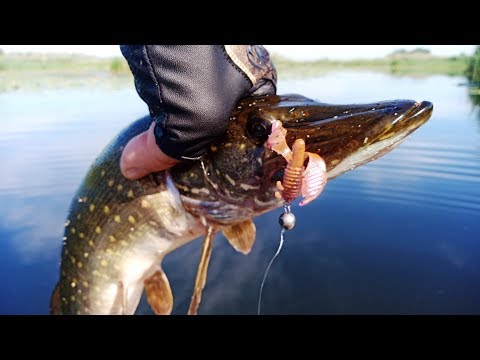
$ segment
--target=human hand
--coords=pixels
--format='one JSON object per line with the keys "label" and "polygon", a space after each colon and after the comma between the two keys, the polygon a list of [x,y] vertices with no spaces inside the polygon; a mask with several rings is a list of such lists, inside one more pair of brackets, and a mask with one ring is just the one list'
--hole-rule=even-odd
{"label": "human hand", "polygon": [[160,150],[156,143],[154,132],[155,123],[153,121],[150,128],[146,131],[136,136],[129,141],[123,151],[120,162],[120,168],[123,175],[128,179],[135,180],[145,176],[150,173],[165,170],[180,162],[179,161],[168,156]]}
{"label": "human hand", "polygon": [[267,52],[262,46],[254,45],[122,45],[121,50],[131,69],[138,94],[148,106],[154,124],[145,132],[130,140],[123,151],[120,162],[121,173],[129,179],[138,179],[150,173],[168,169],[183,160],[189,161],[200,159],[207,151],[211,143],[226,130],[229,117],[241,97],[276,94],[276,72]]}

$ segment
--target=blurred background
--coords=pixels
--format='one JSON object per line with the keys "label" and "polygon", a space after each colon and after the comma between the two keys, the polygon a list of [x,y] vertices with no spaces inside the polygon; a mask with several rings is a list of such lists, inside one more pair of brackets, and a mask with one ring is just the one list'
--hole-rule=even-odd
{"label": "blurred background", "polygon": [[[328,183],[324,192],[315,202],[303,208],[293,207],[297,220],[296,228],[286,234],[284,249],[271,268],[263,293],[262,314],[479,314],[480,308],[480,47],[475,45],[318,46],[266,45],[278,70],[278,94],[296,93],[328,103],[362,103],[396,99],[428,100],[434,103],[433,117],[396,149],[380,159],[352,171]],[[47,314],[50,295],[58,278],[64,223],[72,197],[92,162],[108,142],[125,126],[149,111],[135,91],[132,76],[118,46],[80,45],[0,45],[0,277],[1,283],[0,314]],[[278,210],[256,218],[257,240],[249,256],[236,253],[219,234],[216,238],[208,278],[199,314],[256,314],[260,280],[279,243]],[[164,267],[171,284],[175,301],[174,314],[186,314],[202,245],[199,238],[165,257]],[[143,298],[137,314],[152,314]]]}

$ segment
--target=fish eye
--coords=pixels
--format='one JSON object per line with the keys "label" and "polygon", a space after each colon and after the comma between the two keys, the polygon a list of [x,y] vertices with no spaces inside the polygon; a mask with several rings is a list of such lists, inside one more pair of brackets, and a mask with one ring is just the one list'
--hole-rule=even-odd
{"label": "fish eye", "polygon": [[266,141],[271,132],[272,124],[268,121],[257,116],[251,116],[247,122],[247,131],[251,138],[258,143],[262,143]]}

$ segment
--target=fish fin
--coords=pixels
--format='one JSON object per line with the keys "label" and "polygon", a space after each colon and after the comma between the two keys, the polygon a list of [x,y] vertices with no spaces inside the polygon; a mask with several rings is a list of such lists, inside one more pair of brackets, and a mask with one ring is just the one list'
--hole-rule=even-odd
{"label": "fish fin", "polygon": [[173,308],[173,296],[168,279],[165,274],[160,268],[154,274],[144,280],[144,284],[146,293],[147,300],[152,309],[156,315],[169,315]]}
{"label": "fish fin", "polygon": [[223,229],[223,233],[226,238],[236,251],[240,252],[246,255],[250,253],[252,247],[255,241],[256,231],[255,225],[251,219],[249,219],[242,222],[228,227]]}
{"label": "fish fin", "polygon": [[188,315],[196,315],[201,301],[202,293],[206,283],[209,263],[211,256],[213,243],[213,239],[216,233],[215,227],[211,225],[207,226],[207,230],[202,247],[202,251],[200,261],[197,269],[197,273],[195,281],[194,289],[189,308]]}
{"label": "fish fin", "polygon": [[127,313],[127,306],[126,302],[128,297],[127,296],[127,290],[124,285],[122,281],[119,281],[118,284],[118,298],[121,303],[122,311],[122,315],[126,315]]}
{"label": "fish fin", "polygon": [[60,285],[61,284],[57,283],[51,297],[50,304],[50,314],[53,315],[59,315],[61,312],[61,304],[60,289]]}

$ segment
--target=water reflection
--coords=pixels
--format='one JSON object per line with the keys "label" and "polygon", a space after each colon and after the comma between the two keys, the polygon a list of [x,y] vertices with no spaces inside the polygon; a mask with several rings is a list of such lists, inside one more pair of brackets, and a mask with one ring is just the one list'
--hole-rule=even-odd
{"label": "water reflection", "polygon": [[[435,108],[432,119],[390,154],[330,182],[320,199],[303,208],[293,207],[298,221],[295,229],[287,233],[284,248],[272,267],[263,294],[262,310],[264,314],[421,313],[480,313],[480,245],[477,239],[480,232],[480,157],[479,100],[460,87],[461,78],[435,76],[419,79],[364,72],[341,72],[315,78],[279,82],[279,93],[300,93],[325,102],[338,103],[365,102],[401,98],[433,101]],[[2,167],[0,182],[0,278],[5,296],[0,298],[0,313],[14,314],[47,313],[50,293],[57,278],[63,224],[71,198],[93,159],[120,129],[146,112],[133,87],[121,90],[94,89],[6,93],[0,95],[0,163]],[[279,242],[278,211],[256,218],[257,240],[248,257],[235,252],[222,236],[215,239],[209,274],[200,309],[201,314],[256,314],[258,292],[263,273]],[[201,244],[199,239],[166,256],[164,264],[175,298],[174,313],[185,314],[190,300]],[[143,298],[137,313],[152,314]],[[476,107],[476,113],[471,111],[472,102]]]}
{"label": "water reflection", "polygon": [[473,106],[473,110],[476,114],[479,121],[480,121],[480,87],[476,88],[469,88],[468,90],[469,98]]}
{"label": "water reflection", "polygon": [[471,101],[475,108],[478,108],[480,105],[480,88],[472,88],[474,89],[469,89],[469,97]]}

